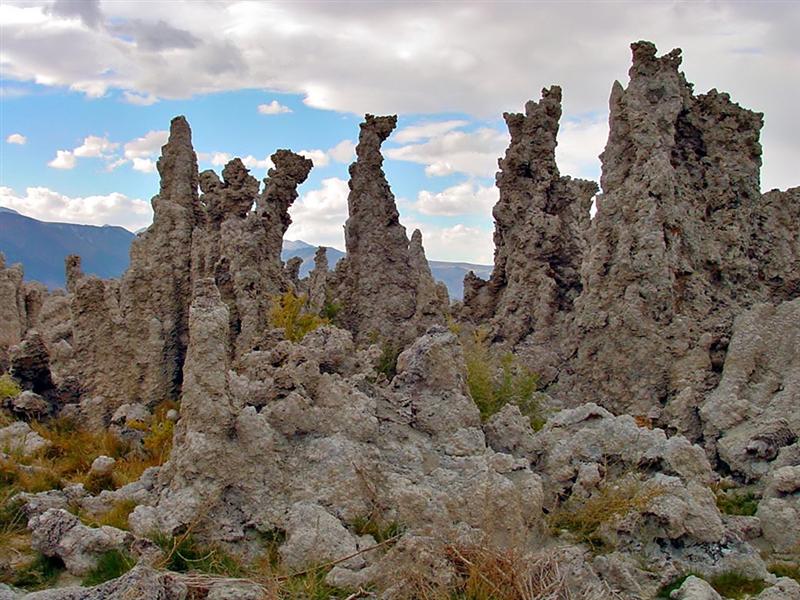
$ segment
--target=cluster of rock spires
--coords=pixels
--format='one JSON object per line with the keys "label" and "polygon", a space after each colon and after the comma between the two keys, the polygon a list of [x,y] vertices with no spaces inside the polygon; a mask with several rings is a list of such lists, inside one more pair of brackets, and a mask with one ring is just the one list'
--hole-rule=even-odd
{"label": "cluster of rock spires", "polygon": [[[445,288],[431,277],[418,230],[408,239],[383,170],[380,147],[396,126],[396,117],[365,116],[352,167],[345,234],[347,255],[331,273],[321,248],[309,278],[299,281],[297,263],[281,264],[280,249],[298,187],[309,176],[311,161],[286,149],[277,151],[262,190],[238,158],[216,173],[199,173],[187,121],[175,118],[158,164],[162,187],[153,200],[154,223],[133,242],[130,268],[120,281],[85,276],[78,257],[67,258],[67,290],[53,293],[23,281],[22,269],[0,261],[0,362],[26,391],[8,405],[22,419],[72,413],[101,428],[128,410],[144,410],[169,397],[182,401],[170,460],[125,487],[93,496],[80,485],[23,498],[36,549],[61,559],[74,575],[84,574],[108,549],[123,548],[142,557],[136,569],[104,587],[30,594],[31,598],[92,598],[125,593],[144,598],[186,598],[186,585],[148,566],[147,535],[192,532],[252,556],[258,534],[279,530],[287,536],[279,551],[283,563],[296,570],[349,557],[326,575],[331,584],[356,589],[373,584],[385,598],[414,597],[411,579],[434,589],[458,576],[441,551],[450,542],[536,550],[556,546],[570,580],[563,598],[652,598],[664,583],[690,572],[707,576],[734,571],[774,584],[757,598],[800,598],[800,584],[770,574],[762,554],[798,558],[800,539],[800,188],[759,193],[761,115],[741,108],[717,90],[696,97],[680,70],[680,50],[658,58],[653,44],[637,42],[627,88],[614,83],[601,185],[560,175],[555,160],[562,91],[554,85],[520,114],[504,114],[512,138],[497,177],[495,265],[489,282],[467,276],[463,303],[450,307]],[[543,402],[554,411],[540,431],[511,403],[484,424],[470,395],[459,338],[444,326],[449,321],[488,329],[493,345],[522,357],[546,384]],[[544,515],[631,477],[649,500],[596,533],[613,552],[594,554],[579,545],[554,541]],[[293,343],[269,325],[274,299],[286,292],[302,294],[311,313],[337,308],[336,320]],[[721,515],[713,490],[722,475],[753,486],[761,497],[755,517]],[[136,503],[127,531],[86,528],[66,509],[76,506],[91,513],[124,499]],[[403,524],[405,532],[386,552],[364,552],[378,543],[352,525],[366,517]],[[46,443],[22,421],[0,431],[0,446],[13,442],[32,455]],[[697,600],[716,596],[703,580],[692,576],[672,597]],[[401,351],[392,380],[378,374],[380,355],[388,344]],[[221,588],[207,597],[235,597]]]}

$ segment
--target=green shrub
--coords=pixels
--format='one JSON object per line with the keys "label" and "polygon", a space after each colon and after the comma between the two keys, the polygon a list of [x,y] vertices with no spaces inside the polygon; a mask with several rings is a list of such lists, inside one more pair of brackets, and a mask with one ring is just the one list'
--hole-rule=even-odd
{"label": "green shrub", "polygon": [[516,357],[509,352],[498,356],[490,349],[485,331],[478,329],[463,342],[467,375],[467,384],[471,395],[480,411],[482,419],[486,421],[509,403],[517,405],[522,413],[528,417],[534,430],[540,429],[545,421],[537,396],[539,389],[539,376],[520,364]]}
{"label": "green shrub", "polygon": [[306,301],[306,296],[298,296],[289,291],[284,294],[273,298],[269,318],[270,326],[284,330],[285,338],[293,342],[299,342],[308,333],[329,322],[326,318],[313,314],[305,312],[304,308]]}
{"label": "green shrub", "polygon": [[579,541],[586,544],[595,551],[605,550],[606,543],[599,533],[600,527],[607,523],[613,524],[632,512],[640,512],[646,509],[652,501],[663,494],[661,486],[645,481],[633,474],[609,481],[605,480],[588,498],[579,498],[573,495],[549,514],[548,519],[552,531],[565,530],[572,532]]}
{"label": "green shrub", "polygon": [[385,375],[390,382],[397,374],[397,361],[402,349],[396,344],[392,342],[384,342],[381,349],[381,354],[379,358],[377,367],[376,369],[378,373]]}
{"label": "green shrub", "polygon": [[111,550],[102,554],[99,558],[96,566],[86,575],[82,581],[83,585],[89,587],[94,586],[119,577],[126,573],[136,564],[134,559],[126,552],[118,550]]}
{"label": "green shrub", "polygon": [[63,562],[58,558],[45,556],[41,554],[37,554],[31,562],[10,573],[3,572],[0,580],[12,586],[28,590],[37,590],[52,587],[60,575],[65,569]]}
{"label": "green shrub", "polygon": [[730,515],[751,516],[755,515],[759,501],[759,497],[754,493],[750,491],[740,491],[738,492],[721,490],[717,492],[716,501],[717,506],[722,513]]}
{"label": "green shrub", "polygon": [[311,569],[301,575],[287,578],[283,583],[279,592],[279,597],[282,600],[294,600],[298,599],[307,600],[316,600],[345,599],[352,596],[352,592],[333,587],[326,583],[325,579],[328,573],[329,569]]}
{"label": "green shrub", "polygon": [[335,322],[342,308],[341,304],[330,300],[326,300],[320,312],[320,316],[325,320],[332,323]]}
{"label": "green shrub", "polygon": [[193,571],[230,577],[240,577],[244,575],[243,567],[237,559],[219,546],[202,544],[194,539],[191,534],[185,534],[175,537],[157,535],[152,539],[165,552],[162,568],[178,572],[189,572]]}
{"label": "green shrub", "polygon": [[385,522],[374,515],[368,515],[370,516],[358,517],[351,522],[351,526],[355,534],[360,535],[370,535],[375,539],[377,543],[382,543],[396,537],[405,531],[405,526],[395,521],[391,521]]}
{"label": "green shrub", "polygon": [[767,568],[771,573],[779,577],[786,577],[794,579],[800,583],[800,564],[796,563],[773,563]]}
{"label": "green shrub", "polygon": [[714,590],[724,597],[738,600],[748,598],[763,591],[767,585],[761,580],[748,578],[736,572],[726,572],[710,578],[706,578],[695,573],[689,573],[683,575],[661,588],[657,596],[659,598],[670,598],[671,593],[680,588],[688,577],[695,576],[706,580]]}
{"label": "green shrub", "polygon": [[13,398],[20,394],[22,390],[13,378],[8,373],[4,373],[0,378],[0,402],[1,402],[9,398]]}

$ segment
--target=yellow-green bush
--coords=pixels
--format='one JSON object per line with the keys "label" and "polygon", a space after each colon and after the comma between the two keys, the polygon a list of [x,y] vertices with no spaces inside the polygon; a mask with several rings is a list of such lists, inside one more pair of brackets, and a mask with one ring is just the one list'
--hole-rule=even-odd
{"label": "yellow-green bush", "polygon": [[605,542],[599,535],[600,528],[605,524],[613,524],[633,512],[640,512],[646,509],[651,502],[663,494],[663,488],[657,484],[646,481],[634,474],[629,474],[622,477],[604,481],[588,498],[580,498],[573,495],[549,514],[548,519],[551,529],[555,532],[566,530],[572,532],[580,542],[586,543],[595,550],[600,550],[605,546]]}
{"label": "yellow-green bush", "polygon": [[505,405],[509,403],[517,405],[522,413],[530,418],[531,426],[537,430],[544,424],[544,416],[538,401],[539,376],[519,363],[516,357],[510,353],[498,354],[489,347],[486,331],[478,329],[461,342],[463,343],[467,375],[467,384],[471,395],[480,410],[482,419],[486,420],[496,413]]}
{"label": "yellow-green bush", "polygon": [[306,334],[329,322],[329,320],[318,315],[305,311],[306,297],[302,295],[298,296],[291,292],[287,292],[272,299],[272,305],[269,315],[269,322],[272,327],[283,329],[286,339],[295,342],[301,341]]}
{"label": "yellow-green bush", "polygon": [[8,398],[12,398],[20,394],[22,390],[19,386],[7,372],[0,377],[0,403]]}

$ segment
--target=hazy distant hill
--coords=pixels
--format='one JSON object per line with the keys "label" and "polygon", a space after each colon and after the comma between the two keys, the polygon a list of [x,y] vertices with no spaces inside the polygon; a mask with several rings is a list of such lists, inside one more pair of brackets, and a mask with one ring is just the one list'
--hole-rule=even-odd
{"label": "hazy distant hill", "polygon": [[[79,254],[82,258],[84,272],[104,277],[119,277],[128,266],[130,244],[136,235],[123,228],[112,226],[94,226],[44,222],[21,215],[10,209],[0,207],[0,250],[5,254],[9,265],[20,261],[24,266],[26,279],[39,281],[52,288],[64,287],[64,258],[70,254]],[[471,270],[483,278],[488,278],[492,270],[491,266],[437,261],[429,261],[434,278],[445,283],[452,299],[462,299],[464,275]],[[313,259],[317,247],[302,241],[284,240],[282,256],[283,261],[296,256],[302,258],[301,277],[305,277],[313,267]],[[345,254],[334,248],[328,248],[328,259],[331,270]]]}
{"label": "hazy distant hill", "polygon": [[[447,287],[452,300],[461,300],[463,295],[463,278],[471,270],[486,280],[491,274],[492,266],[440,261],[429,261],[432,273],[435,279],[444,283]],[[317,247],[302,241],[285,240],[281,259],[285,261],[292,257],[297,256],[304,260],[300,271],[301,277],[305,277],[313,267],[313,260]],[[331,270],[339,260],[346,255],[342,252],[334,248],[328,248],[327,255]]]}
{"label": "hazy distant hill", "polygon": [[104,277],[117,277],[127,268],[129,247],[135,235],[122,227],[110,226],[97,226],[44,222],[21,215],[12,210],[0,207],[0,249],[6,256],[8,265],[19,262],[24,265],[25,279],[39,281],[52,288],[64,287],[64,258],[70,254],[80,254],[84,272]]}

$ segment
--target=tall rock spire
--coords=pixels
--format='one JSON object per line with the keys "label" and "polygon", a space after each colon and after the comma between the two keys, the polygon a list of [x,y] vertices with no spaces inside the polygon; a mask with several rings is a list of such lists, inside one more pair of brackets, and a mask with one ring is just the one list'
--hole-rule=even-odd
{"label": "tall rock spire", "polygon": [[417,330],[442,321],[446,307],[440,306],[433,310],[427,310],[421,323],[414,320],[417,311],[417,293],[422,276],[424,283],[422,287],[435,286],[430,273],[420,273],[412,259],[405,228],[399,223],[399,215],[394,198],[382,168],[381,146],[396,126],[397,116],[367,116],[361,126],[359,141],[356,150],[357,159],[350,167],[350,193],[348,197],[349,216],[345,226],[346,257],[338,263],[336,273],[336,297],[342,307],[341,320],[355,335],[357,340],[362,341],[378,338],[403,345],[413,339]]}

